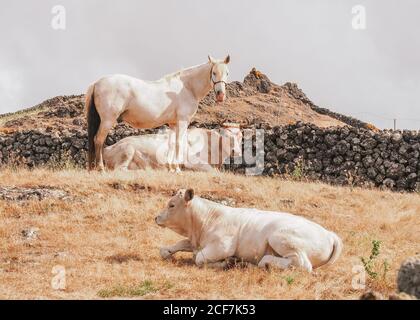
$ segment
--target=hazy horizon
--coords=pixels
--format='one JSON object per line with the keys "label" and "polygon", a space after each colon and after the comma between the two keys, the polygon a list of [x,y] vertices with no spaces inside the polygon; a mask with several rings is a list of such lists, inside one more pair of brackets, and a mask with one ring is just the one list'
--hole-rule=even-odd
{"label": "hazy horizon", "polygon": [[[35,105],[53,96],[84,93],[90,83],[107,74],[124,73],[140,78],[152,80],[182,68],[206,62],[207,53],[222,59],[228,53],[232,56],[230,81],[242,80],[252,67],[262,70],[274,83],[296,82],[311,100],[318,105],[374,124],[382,128],[391,128],[395,117],[399,128],[420,129],[420,98],[417,92],[420,86],[420,39],[418,35],[420,2],[413,0],[378,2],[373,0],[339,2],[332,0],[266,0],[261,2],[238,0],[229,1],[161,0],[151,2],[128,0],[116,2],[108,0],[66,0],[58,1],[44,0],[35,2],[0,0],[1,9],[0,16],[0,113],[12,112]],[[351,8],[356,5],[365,5],[367,16],[366,30],[353,30]],[[51,26],[52,15],[51,8],[60,4],[66,8],[66,30],[54,30]]]}

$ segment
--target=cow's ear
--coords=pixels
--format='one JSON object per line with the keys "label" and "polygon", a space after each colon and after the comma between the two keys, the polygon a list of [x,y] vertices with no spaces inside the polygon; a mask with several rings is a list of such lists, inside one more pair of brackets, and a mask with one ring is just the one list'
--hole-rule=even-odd
{"label": "cow's ear", "polygon": [[184,200],[187,202],[191,201],[193,199],[194,195],[194,190],[192,189],[187,189],[184,196]]}

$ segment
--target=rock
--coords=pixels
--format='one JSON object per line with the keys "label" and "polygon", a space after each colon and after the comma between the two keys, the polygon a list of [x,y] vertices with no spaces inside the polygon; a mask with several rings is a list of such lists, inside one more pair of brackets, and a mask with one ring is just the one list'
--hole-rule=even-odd
{"label": "rock", "polygon": [[420,298],[420,254],[409,258],[402,263],[398,272],[397,281],[398,289],[399,291],[415,297],[418,299]]}
{"label": "rock", "polygon": [[337,165],[342,164],[344,160],[342,156],[338,156],[333,159],[333,163]]}
{"label": "rock", "polygon": [[334,135],[328,135],[325,137],[325,141],[329,146],[333,146],[335,145],[337,141],[337,137]]}
{"label": "rock", "polygon": [[375,178],[375,182],[378,184],[380,184],[384,181],[385,177],[381,174],[377,174]]}
{"label": "rock", "polygon": [[50,138],[46,138],[45,141],[45,145],[49,147],[51,147],[53,144],[53,140]]}
{"label": "rock", "polygon": [[72,122],[74,125],[81,126],[85,123],[84,122],[82,119],[78,118],[74,119]]}
{"label": "rock", "polygon": [[368,168],[367,173],[368,177],[372,179],[375,179],[377,175],[377,171],[374,168],[370,167],[372,168]]}
{"label": "rock", "polygon": [[404,165],[394,163],[388,168],[386,173],[387,177],[395,179],[400,177],[404,175]]}
{"label": "rock", "polygon": [[360,300],[384,300],[384,298],[382,294],[378,292],[372,291],[368,291],[361,295]]}
{"label": "rock", "polygon": [[417,300],[416,298],[405,293],[396,293],[389,295],[389,300]]}
{"label": "rock", "polygon": [[383,180],[383,185],[387,188],[391,189],[394,188],[395,184],[395,181],[389,178],[385,178],[387,179]]}
{"label": "rock", "polygon": [[367,168],[371,167],[375,162],[375,161],[372,156],[369,155],[362,159],[362,160],[364,167]]}
{"label": "rock", "polygon": [[258,71],[254,68],[253,68],[250,73],[246,76],[244,80],[244,84],[254,88],[259,92],[268,94],[271,91],[272,87],[271,81],[269,80],[267,76]]}
{"label": "rock", "polygon": [[37,239],[39,232],[39,228],[34,227],[30,227],[30,228],[25,229],[21,231],[21,235],[26,239],[24,240],[33,240]]}
{"label": "rock", "polygon": [[391,139],[392,142],[397,143],[401,141],[403,137],[402,137],[401,133],[397,133],[399,132],[392,134]]}
{"label": "rock", "polygon": [[0,186],[0,199],[10,201],[15,201],[42,200],[48,198],[53,198],[65,200],[70,198],[69,194],[66,191],[50,187],[42,186],[29,188],[17,187]]}
{"label": "rock", "polygon": [[77,149],[83,149],[86,143],[83,139],[76,138],[78,139],[73,139],[72,142],[72,146],[73,146]]}
{"label": "rock", "polygon": [[408,181],[412,181],[416,180],[417,176],[417,175],[416,173],[412,173],[408,175],[407,178]]}
{"label": "rock", "polygon": [[367,138],[369,139],[366,139],[360,143],[361,146],[366,149],[372,149],[376,147],[377,143],[377,141],[376,140],[372,138]]}

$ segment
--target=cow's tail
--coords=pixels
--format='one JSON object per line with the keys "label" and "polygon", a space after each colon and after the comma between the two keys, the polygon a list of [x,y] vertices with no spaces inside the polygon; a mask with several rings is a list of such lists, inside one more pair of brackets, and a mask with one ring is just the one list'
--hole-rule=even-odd
{"label": "cow's tail", "polygon": [[100,117],[98,113],[95,104],[94,95],[95,83],[88,88],[87,94],[86,92],[85,109],[87,118],[88,138],[88,167],[91,171],[94,167],[96,154],[95,156],[95,137],[98,131],[101,121]]}
{"label": "cow's tail", "polygon": [[327,264],[332,264],[338,259],[341,254],[343,248],[343,244],[342,241],[335,233],[331,232],[333,239],[333,249],[331,254],[330,257],[326,263]]}

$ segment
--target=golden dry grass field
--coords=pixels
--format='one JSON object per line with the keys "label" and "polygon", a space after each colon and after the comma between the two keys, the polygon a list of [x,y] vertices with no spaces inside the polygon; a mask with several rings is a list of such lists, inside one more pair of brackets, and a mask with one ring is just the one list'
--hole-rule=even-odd
{"label": "golden dry grass field", "polygon": [[[372,267],[379,274],[375,279],[366,275],[367,289],[377,290],[385,295],[396,291],[396,272],[404,259],[419,252],[420,214],[420,194],[402,194],[372,190],[355,189],[263,177],[248,177],[224,173],[213,174],[184,172],[176,175],[161,171],[145,171],[125,173],[91,173],[75,170],[54,171],[45,169],[27,170],[0,170],[0,186],[34,187],[41,186],[57,187],[68,192],[73,199],[52,199],[21,201],[0,200],[0,299],[90,299],[113,298],[160,299],[204,298],[239,299],[357,299],[364,290],[352,288],[353,268],[361,264],[360,257],[369,257],[373,240],[381,240],[380,253]],[[225,270],[199,269],[192,263],[191,254],[178,254],[173,261],[163,261],[159,255],[159,247],[173,243],[181,238],[168,229],[158,228],[153,219],[165,205],[173,191],[183,187],[193,187],[197,195],[234,201],[235,205],[290,212],[306,217],[337,233],[344,241],[344,251],[336,264],[318,269],[311,274],[298,270],[261,270],[251,267]],[[51,284],[54,266],[65,267],[66,289],[54,290]],[[23,237],[21,232],[27,228],[38,228],[38,237],[31,240]],[[390,269],[384,275],[383,268],[385,260]]]}

